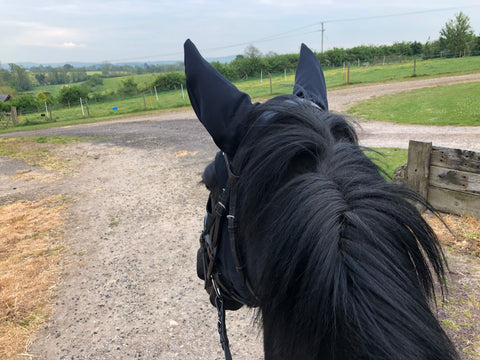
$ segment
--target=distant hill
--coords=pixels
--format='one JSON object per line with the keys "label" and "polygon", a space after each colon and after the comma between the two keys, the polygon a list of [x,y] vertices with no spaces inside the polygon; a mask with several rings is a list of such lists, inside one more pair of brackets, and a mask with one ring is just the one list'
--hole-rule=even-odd
{"label": "distant hill", "polygon": [[[69,64],[76,68],[89,67],[96,67],[100,68],[103,63],[93,62],[77,62],[55,63],[42,63],[24,62],[14,63],[27,69],[34,67],[37,67],[41,65],[45,67],[49,66],[54,67],[60,67],[66,64]],[[162,65],[175,64],[180,61],[146,61],[144,62],[124,62],[112,63],[116,65],[121,65],[142,66],[146,63],[150,65]],[[235,54],[230,56],[219,57],[213,58],[206,58],[210,62],[217,61],[223,63],[228,63],[235,59]],[[9,70],[9,65],[2,62],[1,67],[8,70]]]}

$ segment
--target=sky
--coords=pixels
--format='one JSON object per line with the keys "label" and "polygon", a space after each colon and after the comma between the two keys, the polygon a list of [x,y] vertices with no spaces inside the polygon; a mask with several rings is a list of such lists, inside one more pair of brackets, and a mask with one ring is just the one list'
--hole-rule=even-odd
{"label": "sky", "polygon": [[334,47],[347,48],[360,45],[387,45],[402,41],[418,41],[423,43],[439,38],[442,27],[460,11],[469,16],[471,25],[476,34],[480,35],[480,7],[477,0],[408,0],[396,1],[374,0],[247,0],[139,0],[131,1],[91,0],[71,1],[49,0],[0,0],[0,64],[31,62],[42,64],[53,63],[94,62],[98,63],[145,62],[168,60],[183,61],[183,43],[188,37],[194,42],[205,57],[212,58],[242,54],[248,45],[256,46],[264,55],[270,52],[281,54],[298,52],[302,42],[319,53],[322,48],[322,21],[324,26],[323,39],[323,51]]}

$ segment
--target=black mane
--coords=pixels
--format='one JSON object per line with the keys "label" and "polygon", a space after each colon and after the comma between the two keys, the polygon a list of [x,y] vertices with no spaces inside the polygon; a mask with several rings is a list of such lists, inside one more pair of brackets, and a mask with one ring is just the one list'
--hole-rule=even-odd
{"label": "black mane", "polygon": [[274,99],[266,103],[254,106],[248,115],[250,125],[233,159],[233,170],[240,175],[237,186],[237,215],[239,227],[239,238],[248,275],[260,300],[260,313],[263,321],[266,359],[430,359],[452,359],[457,357],[454,347],[430,310],[429,301],[434,295],[434,277],[445,287],[445,258],[435,234],[410,201],[422,201],[415,193],[404,187],[387,182],[380,174],[378,168],[359,147],[354,129],[342,116],[323,111],[302,99],[294,100]]}

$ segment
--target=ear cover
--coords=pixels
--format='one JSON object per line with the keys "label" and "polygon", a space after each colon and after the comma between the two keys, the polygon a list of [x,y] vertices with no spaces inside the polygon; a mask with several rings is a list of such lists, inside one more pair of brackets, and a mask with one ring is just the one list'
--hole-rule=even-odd
{"label": "ear cover", "polygon": [[293,92],[296,96],[310,100],[315,103],[323,109],[328,111],[327,91],[323,71],[319,62],[316,56],[306,45],[302,43],[301,48],[300,55],[297,67]]}
{"label": "ear cover", "polygon": [[233,157],[234,153],[246,131],[246,115],[253,106],[249,95],[240,91],[203,58],[193,43],[189,39],[184,43],[186,83],[188,94],[193,108],[197,116],[206,129],[210,134],[218,147],[229,155]]}

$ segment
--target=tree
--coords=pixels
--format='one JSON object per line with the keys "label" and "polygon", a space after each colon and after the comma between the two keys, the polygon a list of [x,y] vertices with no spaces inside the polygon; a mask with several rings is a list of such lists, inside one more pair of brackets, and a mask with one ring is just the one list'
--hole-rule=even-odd
{"label": "tree", "polygon": [[410,44],[412,54],[414,55],[418,55],[422,53],[423,48],[422,44],[416,41],[414,41],[414,42]]}
{"label": "tree", "polygon": [[455,55],[460,54],[461,50],[463,52],[467,49],[467,45],[474,37],[473,29],[470,24],[470,18],[466,15],[461,12],[455,15],[455,19],[449,20],[441,30],[440,33],[440,42],[444,47],[446,49],[454,53]]}
{"label": "tree", "polygon": [[134,80],[132,76],[121,82],[122,84],[119,90],[118,89],[119,94],[124,95],[135,95],[138,91],[138,85]]}
{"label": "tree", "polygon": [[35,77],[35,78],[39,84],[40,85],[46,85],[46,74],[44,73],[38,73],[34,75]]}
{"label": "tree", "polygon": [[101,74],[94,74],[90,76],[89,76],[87,81],[84,84],[85,87],[90,89],[90,91],[92,91],[99,87],[102,85],[103,85],[103,80],[100,75]]}
{"label": "tree", "polygon": [[112,64],[108,62],[104,62],[103,64],[102,62],[101,69],[102,74],[104,77],[108,77],[109,76],[113,66]]}
{"label": "tree", "polygon": [[244,56],[237,56],[232,62],[232,64],[235,68],[237,73],[240,77],[247,78],[252,75],[259,75],[263,67],[262,54],[254,45],[249,45],[244,52]]}
{"label": "tree", "polygon": [[81,100],[78,99],[87,97],[88,93],[88,90],[82,87],[78,86],[65,86],[61,88],[58,98],[61,103],[65,104],[72,103],[76,103],[80,101]]}
{"label": "tree", "polygon": [[42,105],[46,103],[51,105],[55,104],[55,99],[51,94],[50,92],[46,91],[42,92],[39,92],[35,98],[37,102],[38,103]]}
{"label": "tree", "polygon": [[9,66],[10,66],[11,80],[11,85],[18,91],[23,91],[30,90],[32,87],[32,83],[26,69],[21,66],[17,65],[13,63],[10,63]]}
{"label": "tree", "polygon": [[473,55],[480,55],[480,35],[476,37],[469,43],[470,52],[471,50],[472,54]]}
{"label": "tree", "polygon": [[254,46],[252,45],[250,45],[245,49],[244,54],[245,52],[245,57],[250,58],[258,58],[262,57],[262,54],[260,50]]}

